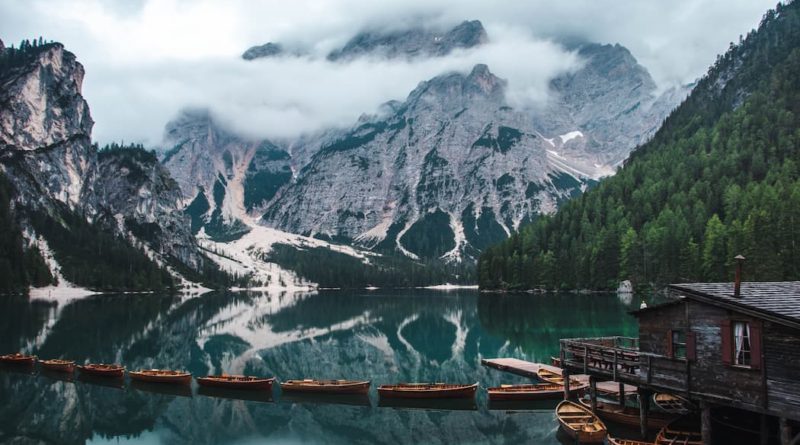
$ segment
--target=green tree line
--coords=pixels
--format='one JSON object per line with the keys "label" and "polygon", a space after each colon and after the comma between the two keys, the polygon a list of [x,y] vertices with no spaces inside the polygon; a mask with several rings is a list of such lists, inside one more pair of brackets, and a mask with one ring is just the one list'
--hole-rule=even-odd
{"label": "green tree line", "polygon": [[299,249],[291,246],[276,244],[269,255],[269,260],[287,269],[294,271],[300,276],[323,287],[334,288],[362,288],[369,285],[380,287],[396,288],[434,285],[446,283],[472,284],[475,280],[474,268],[466,264],[445,264],[437,260],[417,261],[402,257],[389,255],[369,257],[368,262],[346,254],[319,247],[304,249]]}
{"label": "green tree line", "polygon": [[719,58],[685,101],[669,116],[652,140],[640,147],[613,177],[605,179],[594,189],[567,203],[553,215],[543,217],[503,242],[486,250],[478,261],[479,286],[488,289],[570,288],[610,289],[626,278],[638,286],[676,282],[731,280],[733,257],[739,253],[747,257],[746,280],[800,280],[800,105],[800,15],[796,1],[767,12],[758,28]]}

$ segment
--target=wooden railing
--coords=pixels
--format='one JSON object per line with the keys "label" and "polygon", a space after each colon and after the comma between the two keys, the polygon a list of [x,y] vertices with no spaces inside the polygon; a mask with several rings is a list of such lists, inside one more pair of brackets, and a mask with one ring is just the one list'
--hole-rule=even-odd
{"label": "wooden railing", "polygon": [[613,336],[615,337],[578,338],[560,340],[560,358],[563,367],[580,370],[585,374],[592,372],[607,375],[616,381],[619,377],[623,377],[627,380],[638,378],[640,363],[639,351],[637,338]]}

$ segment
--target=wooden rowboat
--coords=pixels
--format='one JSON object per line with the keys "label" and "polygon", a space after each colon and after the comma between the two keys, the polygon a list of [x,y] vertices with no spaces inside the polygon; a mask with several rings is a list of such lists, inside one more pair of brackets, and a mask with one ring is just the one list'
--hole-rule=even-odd
{"label": "wooden rowboat", "polygon": [[281,383],[281,390],[286,391],[325,393],[352,394],[364,394],[369,391],[370,381],[331,380],[319,380],[306,379],[302,380],[288,380]]}
{"label": "wooden rowboat", "polygon": [[703,445],[702,434],[699,425],[695,419],[683,417],[662,428],[657,435],[654,445]]}
{"label": "wooden rowboat", "polygon": [[40,360],[41,367],[46,370],[59,372],[70,373],[74,372],[75,367],[75,363],[74,361],[58,359],[52,359],[50,360]]}
{"label": "wooden rowboat", "polygon": [[602,443],[607,435],[607,430],[605,424],[596,416],[580,405],[570,401],[563,401],[556,407],[556,414],[562,430],[573,439],[577,439],[581,443]]}
{"label": "wooden rowboat", "polygon": [[76,368],[83,374],[101,377],[123,377],[125,369],[123,366],[116,364],[87,364],[85,365],[76,365]]}
{"label": "wooden rowboat", "polygon": [[[630,407],[626,406],[622,407],[618,404],[605,401],[597,401],[597,404],[595,413],[604,420],[617,423],[636,427],[640,425],[640,416],[638,408]],[[661,428],[665,426],[676,419],[675,415],[650,411],[648,415],[648,422],[647,424],[649,428]],[[591,410],[591,401],[584,398],[578,399],[581,405],[587,409]]]}
{"label": "wooden rowboat", "polygon": [[490,400],[536,400],[555,399],[562,398],[564,394],[562,385],[547,383],[539,384],[503,385],[499,387],[488,388],[487,392]]}
{"label": "wooden rowboat", "polygon": [[33,355],[27,355],[19,353],[13,353],[15,354],[0,355],[0,363],[18,365],[32,365],[36,361],[37,357]]}
{"label": "wooden rowboat", "polygon": [[155,369],[148,370],[129,371],[129,375],[132,380],[154,383],[167,383],[187,385],[191,383],[191,374],[184,371],[165,370]]}
{"label": "wooden rowboat", "polygon": [[211,375],[213,376],[199,377],[196,380],[200,386],[231,389],[264,390],[270,390],[275,379],[274,377],[268,378],[238,375]]}
{"label": "wooden rowboat", "polygon": [[627,439],[614,438],[609,435],[608,440],[609,445],[653,445],[653,443],[651,442]]}
{"label": "wooden rowboat", "polygon": [[692,409],[691,402],[682,397],[676,395],[665,393],[657,393],[653,395],[653,400],[656,406],[666,412],[676,414],[684,414],[689,413]]}
{"label": "wooden rowboat", "polygon": [[[537,371],[538,378],[543,381],[551,384],[564,385],[564,379],[562,375],[544,368],[539,368]],[[570,392],[581,394],[588,386],[587,384],[583,383],[576,379],[570,379]]]}
{"label": "wooden rowboat", "polygon": [[392,398],[414,398],[425,399],[448,398],[469,398],[474,397],[479,383],[469,384],[422,383],[402,383],[393,385],[382,385],[377,389],[381,397]]}

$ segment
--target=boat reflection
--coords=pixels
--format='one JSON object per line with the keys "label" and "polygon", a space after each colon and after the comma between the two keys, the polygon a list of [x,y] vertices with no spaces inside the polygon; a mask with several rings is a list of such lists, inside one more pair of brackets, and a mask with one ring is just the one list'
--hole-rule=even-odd
{"label": "boat reflection", "polygon": [[2,363],[0,363],[0,371],[19,374],[31,375],[35,374],[35,367],[31,364]]}
{"label": "boat reflection", "polygon": [[196,394],[203,396],[208,397],[236,400],[251,401],[269,403],[273,403],[274,401],[271,391],[259,390],[255,391],[238,389],[230,389],[199,386]]}
{"label": "boat reflection", "polygon": [[77,380],[79,382],[90,385],[107,387],[121,390],[125,388],[125,381],[123,377],[114,377],[96,376],[88,374],[83,373],[78,375]]}
{"label": "boat reflection", "polygon": [[38,375],[49,380],[54,380],[68,382],[74,382],[75,378],[74,373],[70,373],[52,370],[41,368]]}
{"label": "boat reflection", "polygon": [[156,383],[140,381],[135,380],[131,380],[129,384],[131,388],[140,391],[151,393],[191,398],[193,396],[191,386],[187,385],[172,384]]}
{"label": "boat reflection", "polygon": [[560,400],[490,400],[488,406],[489,410],[493,410],[511,412],[521,412],[542,411],[553,412],[555,408],[558,404]]}
{"label": "boat reflection", "polygon": [[304,404],[343,405],[371,407],[370,397],[366,394],[319,394],[291,392],[283,392],[280,397],[280,403]]}
{"label": "boat reflection", "polygon": [[380,398],[378,406],[382,408],[386,408],[433,411],[477,411],[477,406],[474,398],[456,399],[409,399],[387,398]]}

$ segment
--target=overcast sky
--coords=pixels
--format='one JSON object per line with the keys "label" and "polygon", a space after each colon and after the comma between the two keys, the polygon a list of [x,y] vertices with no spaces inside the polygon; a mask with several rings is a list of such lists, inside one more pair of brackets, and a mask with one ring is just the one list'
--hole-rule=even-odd
{"label": "overcast sky", "polygon": [[[374,112],[381,103],[393,99],[403,100],[418,83],[448,70],[468,71],[475,63],[487,63],[491,71],[509,81],[509,100],[517,105],[546,100],[549,79],[580,66],[581,60],[558,43],[566,38],[625,45],[663,88],[696,80],[730,43],[753,28],[776,0],[406,0],[402,1],[340,0],[211,1],[207,0],[0,0],[0,37],[8,46],[24,38],[42,37],[64,43],[86,67],[84,93],[96,122],[93,138],[102,143],[118,140],[158,145],[166,122],[185,106],[209,107],[222,122],[239,132],[254,137],[290,137],[330,126],[350,125],[363,113]],[[433,27],[451,26],[465,19],[480,19],[489,32],[490,44],[474,50],[457,52],[445,58],[414,61],[359,60],[351,63],[328,63],[323,56],[363,29],[387,29],[422,24]],[[270,41],[308,48],[309,56],[244,62],[239,56],[248,47]]]}

